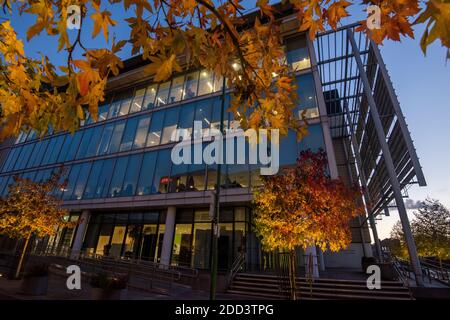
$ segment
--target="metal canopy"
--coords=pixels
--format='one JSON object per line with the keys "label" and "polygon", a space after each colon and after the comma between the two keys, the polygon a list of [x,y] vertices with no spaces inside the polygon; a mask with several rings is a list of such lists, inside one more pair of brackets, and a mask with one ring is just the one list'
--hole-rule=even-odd
{"label": "metal canopy", "polygon": [[417,183],[421,186],[427,185],[414,147],[396,96],[377,46],[361,32],[353,32],[357,24],[341,27],[335,31],[329,31],[318,34],[315,43],[314,41],[319,70],[330,123],[330,129],[333,138],[342,138],[350,141],[352,131],[355,138],[357,150],[353,150],[349,142],[348,161],[356,165],[355,152],[359,152],[361,160],[360,166],[357,165],[358,175],[363,174],[367,184],[367,190],[371,202],[370,211],[375,216],[383,211],[394,199],[394,194],[381,144],[376,131],[374,120],[369,110],[368,98],[364,90],[360,69],[355,58],[355,51],[349,37],[353,38],[364,67],[364,72],[369,82],[371,95],[376,105],[377,112],[381,121],[385,139],[389,149],[397,178],[401,188],[405,192],[410,184]]}

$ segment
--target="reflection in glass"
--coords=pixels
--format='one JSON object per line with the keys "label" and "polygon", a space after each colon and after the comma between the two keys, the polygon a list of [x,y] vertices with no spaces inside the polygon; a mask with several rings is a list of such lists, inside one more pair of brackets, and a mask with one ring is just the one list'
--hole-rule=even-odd
{"label": "reflection in glass", "polygon": [[204,70],[200,72],[199,84],[198,91],[198,95],[200,96],[206,94],[212,93],[214,91],[213,82],[214,84],[213,77],[213,73],[210,71]]}
{"label": "reflection in glass", "polygon": [[116,197],[120,196],[120,194],[122,187],[123,181],[126,171],[127,167],[128,157],[120,157],[117,161],[113,172],[113,176],[111,182],[109,190],[109,197]]}
{"label": "reflection in glass", "polygon": [[142,107],[143,110],[148,109],[153,109],[155,105],[155,101],[157,86],[157,84],[153,84],[149,86],[148,86],[146,91],[145,98],[143,102]]}
{"label": "reflection in glass", "polygon": [[146,90],[146,88],[140,88],[135,91],[135,93],[134,98],[132,104],[131,103],[130,113],[132,113],[140,111],[142,108],[143,103]]}
{"label": "reflection in glass", "polygon": [[126,92],[123,98],[120,108],[119,116],[127,115],[129,112],[129,111],[133,98],[132,92]]}
{"label": "reflection in glass", "polygon": [[292,69],[296,71],[305,69],[310,67],[310,61],[308,53],[306,39],[304,35],[294,37],[286,39],[287,58],[287,62],[291,65]]}
{"label": "reflection in glass", "polygon": [[101,155],[106,154],[108,150],[109,144],[114,128],[114,123],[111,123],[107,125],[103,131],[98,149],[98,153],[96,154]]}
{"label": "reflection in glass", "polygon": [[142,159],[142,154],[140,154],[136,155],[130,156],[127,166],[126,174],[124,180],[121,196],[132,196],[135,194],[138,177]]}
{"label": "reflection in glass", "polygon": [[167,193],[168,190],[171,158],[170,159],[171,150],[165,150],[159,151],[158,155],[157,164],[154,173],[154,177],[152,189],[157,191],[159,193]]}
{"label": "reflection in glass", "polygon": [[137,117],[132,117],[134,118],[129,118],[127,121],[126,126],[120,146],[120,150],[118,151],[126,151],[131,149],[135,136],[137,124],[139,118]]}
{"label": "reflection in glass", "polygon": [[188,103],[190,104],[184,104],[182,107],[181,111],[181,115],[182,115],[179,120],[179,126],[178,124],[179,129],[185,129],[188,131],[189,135],[191,135],[193,130],[193,124],[195,113],[195,106],[197,106],[193,103]]}
{"label": "reflection in glass", "polygon": [[[78,164],[71,167],[70,173],[68,177],[68,182],[65,188],[63,195],[63,199],[66,200],[70,199],[73,192],[76,181],[81,168],[81,164]],[[42,174],[43,176],[43,172],[38,172],[38,174],[36,178],[39,183],[43,177],[40,175]]]}
{"label": "reflection in glass", "polygon": [[137,191],[137,195],[145,195],[153,193],[156,193],[156,189],[152,189],[153,176],[156,160],[157,152],[150,152],[145,154],[142,163],[142,167],[140,173]]}
{"label": "reflection in glass", "polygon": [[126,226],[120,225],[116,225],[114,228],[113,234],[111,239],[109,256],[114,257],[120,257],[121,255],[122,244],[123,244],[126,228]]}
{"label": "reflection in glass", "polygon": [[166,105],[168,102],[168,97],[170,86],[170,82],[171,81],[160,84],[159,87],[158,92],[156,98],[156,106]]}
{"label": "reflection in glass", "polygon": [[180,76],[178,77],[177,77],[172,80],[172,84],[170,92],[170,96],[168,102],[169,103],[173,103],[181,100],[183,95],[183,92],[184,76]]}
{"label": "reflection in glass", "polygon": [[189,99],[193,98],[197,96],[197,89],[199,76],[199,72],[195,71],[186,75],[186,80],[184,92],[183,97],[183,99]]}
{"label": "reflection in glass", "polygon": [[103,224],[100,231],[95,252],[96,254],[101,255],[108,256],[110,251],[110,247],[109,243],[112,231],[113,231],[113,225],[111,224]]}
{"label": "reflection in glass", "polygon": [[153,113],[150,127],[149,131],[146,145],[149,146],[155,146],[159,145],[161,137],[161,133],[163,124],[164,115],[165,111],[163,110],[155,113]]}
{"label": "reflection in glass", "polygon": [[94,197],[97,184],[101,171],[103,164],[103,160],[97,160],[99,161],[95,161],[92,167],[84,192],[83,198],[88,199],[90,199]]}
{"label": "reflection in glass", "polygon": [[172,133],[177,129],[178,117],[179,108],[177,107],[166,110],[165,118],[164,123],[164,128],[162,132],[162,135],[161,144],[165,144],[171,142]]}
{"label": "reflection in glass", "polygon": [[80,200],[82,197],[87,179],[89,175],[92,163],[90,162],[82,164],[79,175],[78,176],[77,181],[75,185],[73,194],[70,199],[73,199]]}
{"label": "reflection in glass", "polygon": [[115,159],[106,159],[104,161],[100,176],[99,177],[98,184],[97,184],[94,198],[105,198],[108,192],[108,189],[112,175],[111,173],[112,173],[114,169]]}
{"label": "reflection in glass", "polygon": [[175,233],[173,242],[172,253],[172,264],[179,266],[190,266],[191,262],[191,248],[192,228],[192,224],[177,224],[175,228]]}
{"label": "reflection in glass", "polygon": [[123,251],[124,253],[124,257],[129,258],[136,258],[138,253],[140,235],[142,227],[141,225],[129,225],[127,229],[127,231],[125,239]]}
{"label": "reflection in glass", "polygon": [[123,133],[125,125],[125,121],[116,123],[114,128],[109,147],[108,152],[109,153],[114,153],[119,151],[119,148]]}
{"label": "reflection in glass", "polygon": [[194,268],[207,269],[209,268],[210,255],[211,233],[211,222],[205,223],[195,223],[193,233],[193,257],[192,266],[190,266]]}
{"label": "reflection in glass", "polygon": [[150,115],[145,115],[138,119],[139,120],[135,137],[133,145],[133,149],[141,148],[145,147],[148,131],[150,123]]}

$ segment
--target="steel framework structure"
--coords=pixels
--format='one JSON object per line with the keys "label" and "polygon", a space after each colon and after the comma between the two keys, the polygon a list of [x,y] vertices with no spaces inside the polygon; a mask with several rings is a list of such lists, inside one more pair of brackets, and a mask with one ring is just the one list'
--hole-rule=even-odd
{"label": "steel framework structure", "polygon": [[409,132],[386,68],[377,45],[363,33],[354,31],[356,24],[318,34],[315,43],[317,62],[329,120],[332,139],[343,139],[345,143],[347,160],[355,169],[355,182],[359,183],[363,190],[367,216],[373,234],[378,256],[382,258],[375,222],[375,217],[391,207],[397,207],[405,235],[411,262],[418,285],[422,285],[422,274],[403,199],[405,193],[411,184],[415,183],[425,187],[426,182]]}

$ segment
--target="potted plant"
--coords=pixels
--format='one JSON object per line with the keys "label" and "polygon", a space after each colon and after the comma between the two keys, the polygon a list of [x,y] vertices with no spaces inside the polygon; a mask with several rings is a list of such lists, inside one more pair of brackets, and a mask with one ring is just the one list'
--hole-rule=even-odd
{"label": "potted plant", "polygon": [[31,266],[25,274],[21,286],[21,291],[26,294],[33,295],[44,295],[47,293],[48,285],[48,264],[37,264],[32,266]]}
{"label": "potted plant", "polygon": [[121,274],[112,274],[105,272],[100,272],[91,276],[90,282],[92,289],[92,300],[121,300],[125,299],[127,290],[128,276]]}
{"label": "potted plant", "polygon": [[370,257],[362,256],[361,261],[362,270],[365,274],[367,270],[367,268],[371,265],[377,265],[377,261],[375,257]]}

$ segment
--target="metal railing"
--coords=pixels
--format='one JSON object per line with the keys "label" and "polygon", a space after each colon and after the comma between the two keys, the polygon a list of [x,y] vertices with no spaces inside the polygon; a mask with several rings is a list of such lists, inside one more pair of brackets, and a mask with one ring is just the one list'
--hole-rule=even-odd
{"label": "metal railing", "polygon": [[246,254],[245,252],[241,252],[236,258],[233,263],[229,272],[228,271],[227,280],[227,287],[230,286],[234,278],[239,271],[242,270],[245,264],[246,258]]}
{"label": "metal railing", "polygon": [[85,274],[89,277],[100,272],[106,272],[115,275],[125,275],[129,278],[128,286],[144,290],[155,291],[170,294],[174,283],[187,284],[185,283],[194,280],[198,277],[198,270],[193,268],[168,265],[149,261],[120,257],[107,257],[95,254],[90,254],[83,252],[75,252],[68,250],[58,250],[58,252],[34,252],[33,257],[39,259],[45,259],[45,262],[61,268],[73,264],[78,265]]}

